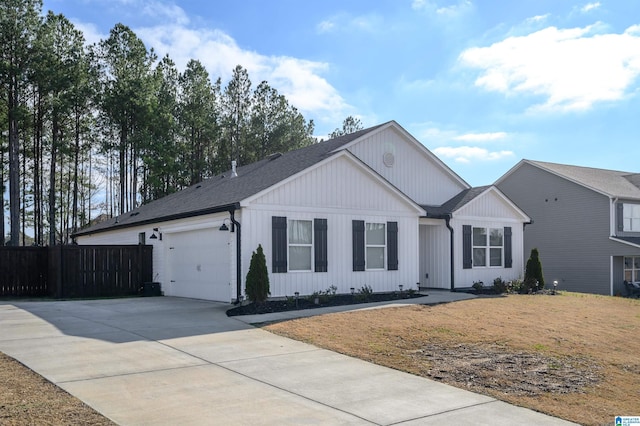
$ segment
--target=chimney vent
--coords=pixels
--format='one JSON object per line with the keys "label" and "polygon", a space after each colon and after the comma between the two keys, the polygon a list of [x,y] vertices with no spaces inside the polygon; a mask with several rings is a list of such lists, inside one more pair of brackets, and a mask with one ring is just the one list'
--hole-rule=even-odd
{"label": "chimney vent", "polygon": [[231,177],[237,177],[237,172],[236,167],[237,163],[234,159],[231,163],[232,168],[231,173]]}

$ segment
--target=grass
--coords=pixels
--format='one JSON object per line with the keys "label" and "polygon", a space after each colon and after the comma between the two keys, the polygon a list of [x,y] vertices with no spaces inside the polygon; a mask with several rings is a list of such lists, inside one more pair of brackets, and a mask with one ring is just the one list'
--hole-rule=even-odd
{"label": "grass", "polygon": [[482,298],[435,306],[413,306],[349,312],[300,319],[264,326],[269,331],[372,362],[414,374],[435,379],[581,424],[591,425],[610,424],[617,415],[640,415],[640,300],[569,293],[553,296],[512,295],[499,298]]}
{"label": "grass", "polygon": [[111,421],[77,399],[7,355],[0,353],[0,424],[4,426],[41,425],[95,425],[100,426],[115,425]]}

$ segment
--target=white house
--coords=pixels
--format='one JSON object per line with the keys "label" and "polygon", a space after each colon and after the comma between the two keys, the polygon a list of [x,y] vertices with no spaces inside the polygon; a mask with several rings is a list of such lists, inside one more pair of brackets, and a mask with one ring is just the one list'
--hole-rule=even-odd
{"label": "white house", "polygon": [[141,242],[154,245],[154,281],[160,282],[165,295],[197,298],[230,302],[242,296],[252,252],[261,244],[267,259],[272,297],[312,294],[336,286],[340,294],[368,285],[376,292],[414,288],[469,288],[474,281],[492,282],[494,278],[515,279],[523,274],[523,225],[530,219],[495,187],[472,188],[398,124],[393,121],[283,154],[274,154],[264,160],[237,168],[77,233],[77,244],[135,244]]}

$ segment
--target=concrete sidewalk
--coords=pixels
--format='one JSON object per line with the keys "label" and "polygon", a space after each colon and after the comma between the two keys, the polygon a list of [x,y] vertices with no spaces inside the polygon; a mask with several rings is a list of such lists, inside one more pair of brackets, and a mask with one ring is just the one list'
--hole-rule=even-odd
{"label": "concrete sidewalk", "polygon": [[[84,301],[0,303],[0,350],[19,361],[121,425],[225,425],[376,424],[430,425],[461,424],[512,425],[516,424],[561,425],[570,423],[426,379],[376,365],[272,334],[246,323],[283,319],[269,316],[228,318],[225,313],[229,305],[212,302],[165,297]],[[427,301],[434,302],[440,297],[459,297],[454,293],[431,291]]]}

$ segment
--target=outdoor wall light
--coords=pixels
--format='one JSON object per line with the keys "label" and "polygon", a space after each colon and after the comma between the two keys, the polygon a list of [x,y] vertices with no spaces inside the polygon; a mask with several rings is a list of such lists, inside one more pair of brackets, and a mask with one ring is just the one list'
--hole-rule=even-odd
{"label": "outdoor wall light", "polygon": [[399,288],[400,292],[404,291],[403,290],[403,285],[401,284],[400,283]]}
{"label": "outdoor wall light", "polygon": [[353,287],[350,288],[351,294],[352,295],[354,295],[355,291],[355,288]]}
{"label": "outdoor wall light", "polygon": [[[159,230],[159,228],[153,228],[153,232],[152,235],[148,238],[153,239],[158,239],[158,236],[156,234]],[[160,235],[160,241],[162,238],[160,233]]]}

